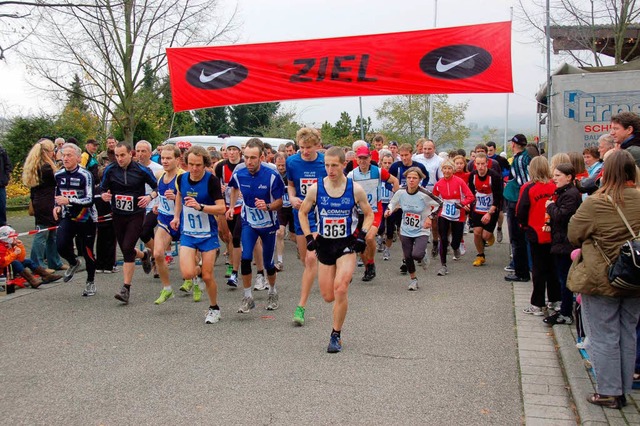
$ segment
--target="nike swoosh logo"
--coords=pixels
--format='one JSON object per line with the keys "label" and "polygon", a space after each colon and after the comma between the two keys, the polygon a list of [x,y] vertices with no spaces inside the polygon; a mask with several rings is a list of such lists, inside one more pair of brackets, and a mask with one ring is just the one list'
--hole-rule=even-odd
{"label": "nike swoosh logo", "polygon": [[232,70],[236,68],[237,67],[231,67],[226,69],[209,75],[205,75],[204,69],[201,70],[201,73],[199,77],[199,81],[202,83],[207,83]]}
{"label": "nike swoosh logo", "polygon": [[479,54],[477,53],[475,54],[450,63],[446,65],[442,63],[442,57],[439,58],[437,63],[436,66],[436,70],[441,73],[446,72],[458,66]]}

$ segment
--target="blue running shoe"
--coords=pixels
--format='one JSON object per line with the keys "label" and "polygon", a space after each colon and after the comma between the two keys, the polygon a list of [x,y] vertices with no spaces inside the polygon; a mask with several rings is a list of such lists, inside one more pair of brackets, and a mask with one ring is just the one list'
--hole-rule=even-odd
{"label": "blue running shoe", "polygon": [[340,336],[335,334],[331,334],[330,338],[330,342],[328,346],[327,351],[329,353],[336,353],[341,352],[342,348],[342,344]]}

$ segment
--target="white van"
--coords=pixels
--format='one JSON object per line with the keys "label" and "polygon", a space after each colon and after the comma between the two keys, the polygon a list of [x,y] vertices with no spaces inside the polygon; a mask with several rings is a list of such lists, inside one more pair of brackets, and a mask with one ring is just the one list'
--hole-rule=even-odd
{"label": "white van", "polygon": [[[222,138],[218,136],[200,135],[196,135],[192,136],[182,136],[166,139],[165,144],[175,144],[180,141],[187,141],[194,145],[198,145],[206,148],[213,146],[219,150],[225,144],[231,141],[238,142],[244,146],[251,137],[233,136]],[[288,139],[258,137],[262,142],[270,144],[276,151],[279,146],[295,141]]]}

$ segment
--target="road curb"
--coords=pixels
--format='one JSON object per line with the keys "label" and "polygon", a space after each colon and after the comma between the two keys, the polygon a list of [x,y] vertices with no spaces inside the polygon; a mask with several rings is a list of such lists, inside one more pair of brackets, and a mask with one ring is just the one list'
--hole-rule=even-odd
{"label": "road curb", "polygon": [[609,424],[603,408],[592,404],[586,401],[587,396],[595,392],[595,388],[581,356],[579,352],[575,346],[576,342],[571,330],[571,326],[563,325],[556,325],[552,328],[558,346],[558,350],[567,381],[581,424]]}

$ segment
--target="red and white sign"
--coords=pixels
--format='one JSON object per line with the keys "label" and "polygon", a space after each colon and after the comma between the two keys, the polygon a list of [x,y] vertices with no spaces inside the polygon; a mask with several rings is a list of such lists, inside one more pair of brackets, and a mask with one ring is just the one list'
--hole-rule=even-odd
{"label": "red and white sign", "polygon": [[487,24],[396,33],[286,42],[208,47],[168,48],[167,52],[174,111],[180,111],[230,105],[310,98],[377,95],[469,93],[500,93],[513,91],[511,68],[511,22]]}

